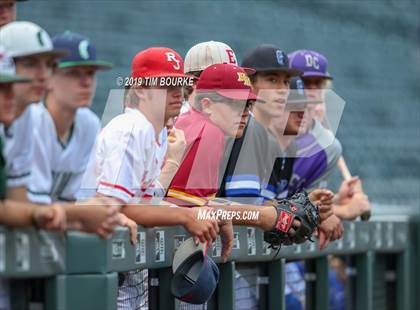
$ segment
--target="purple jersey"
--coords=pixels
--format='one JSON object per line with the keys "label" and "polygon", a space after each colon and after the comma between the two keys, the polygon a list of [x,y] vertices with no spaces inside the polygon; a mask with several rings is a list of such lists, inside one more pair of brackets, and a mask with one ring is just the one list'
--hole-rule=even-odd
{"label": "purple jersey", "polygon": [[294,142],[296,146],[297,151],[293,166],[293,172],[289,186],[289,195],[304,190],[308,190],[322,187],[326,187],[326,179],[335,166],[342,152],[342,148],[340,143],[329,130],[324,128],[318,121],[315,121],[313,128],[307,133],[296,138]]}

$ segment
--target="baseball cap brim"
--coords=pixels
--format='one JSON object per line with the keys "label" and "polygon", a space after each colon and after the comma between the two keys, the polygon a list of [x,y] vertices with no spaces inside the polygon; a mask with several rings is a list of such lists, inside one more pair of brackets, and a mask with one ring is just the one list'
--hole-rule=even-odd
{"label": "baseball cap brim", "polygon": [[270,67],[269,68],[265,67],[263,68],[253,68],[255,71],[255,73],[261,72],[276,71],[284,72],[290,75],[291,77],[296,76],[302,76],[303,72],[299,70],[295,69],[288,68]]}
{"label": "baseball cap brim", "polygon": [[145,74],[136,75],[136,77],[146,78],[147,77],[152,78],[156,77],[160,78],[169,77],[180,77],[187,78],[191,78],[193,77],[189,74],[176,73],[162,72],[163,73]]}
{"label": "baseball cap brim", "polygon": [[16,75],[0,74],[0,84],[13,83],[26,83],[32,81],[22,76]]}
{"label": "baseball cap brim", "polygon": [[227,89],[223,89],[221,90],[215,90],[217,91],[215,92],[224,97],[235,100],[257,100],[257,96],[251,91],[245,90]]}
{"label": "baseball cap brim", "polygon": [[97,67],[98,70],[110,70],[113,66],[113,64],[109,62],[97,60],[93,61],[69,61],[59,62],[57,66],[59,68],[79,67],[80,66],[90,66]]}
{"label": "baseball cap brim", "polygon": [[246,73],[248,75],[252,75],[256,73],[256,70],[252,68],[245,67],[241,67]]}
{"label": "baseball cap brim", "polygon": [[331,76],[327,73],[318,72],[314,71],[304,71],[302,77],[321,77],[332,80],[334,78]]}

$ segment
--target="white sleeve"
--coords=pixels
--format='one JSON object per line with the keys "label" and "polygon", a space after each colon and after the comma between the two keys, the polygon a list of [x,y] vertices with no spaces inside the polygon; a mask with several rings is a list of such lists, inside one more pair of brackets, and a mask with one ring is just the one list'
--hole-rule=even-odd
{"label": "white sleeve", "polygon": [[28,199],[34,203],[45,204],[51,204],[51,189],[53,182],[52,168],[53,152],[53,145],[50,137],[48,137],[48,132],[39,130],[35,130],[34,136],[33,153],[33,159],[31,175],[29,180],[28,189]]}
{"label": "white sleeve", "polygon": [[[52,198],[61,201],[65,201],[69,202],[77,200],[82,183],[83,178],[86,171],[91,154],[95,149],[95,145],[100,129],[100,122],[96,115],[87,108],[79,108],[75,121],[75,126],[73,136],[71,139],[79,143],[72,143],[67,146],[65,156],[62,157],[59,162],[59,167],[56,166],[56,171],[62,172],[63,176],[58,175],[53,188],[58,189],[58,196],[52,196]],[[63,177],[63,181],[65,182],[61,188],[55,185],[59,182],[59,177]],[[94,191],[90,196],[94,196],[96,192],[96,186],[93,186]]]}
{"label": "white sleeve", "polygon": [[16,120],[14,126],[12,124],[12,137],[7,139],[6,144],[7,172],[7,187],[20,187],[22,186],[27,187],[30,178],[33,153],[33,120],[32,118],[31,107],[28,107],[24,114]]}
{"label": "white sleeve", "polygon": [[123,132],[111,133],[111,135],[105,134],[96,154],[96,159],[100,166],[97,182],[98,186],[97,192],[101,194],[114,197],[126,202],[135,196],[139,196],[141,185],[145,172],[145,162],[146,151],[144,148],[144,137],[139,133],[125,131]]}
{"label": "white sleeve", "polygon": [[7,186],[12,188],[17,187],[27,187],[31,174],[31,164],[32,164],[31,160],[33,152],[32,143],[26,143],[26,146],[22,141],[22,145],[25,145],[21,153],[17,156],[11,159],[10,165],[8,163],[7,176]]}

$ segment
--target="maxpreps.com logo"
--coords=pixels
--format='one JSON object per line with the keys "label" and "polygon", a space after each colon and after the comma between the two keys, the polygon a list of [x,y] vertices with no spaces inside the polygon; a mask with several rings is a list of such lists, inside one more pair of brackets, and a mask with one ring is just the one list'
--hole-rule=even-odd
{"label": "maxpreps.com logo", "polygon": [[245,73],[241,72],[237,72],[238,76],[238,81],[244,83],[244,85],[251,87],[249,86],[251,86],[251,82],[249,78]]}

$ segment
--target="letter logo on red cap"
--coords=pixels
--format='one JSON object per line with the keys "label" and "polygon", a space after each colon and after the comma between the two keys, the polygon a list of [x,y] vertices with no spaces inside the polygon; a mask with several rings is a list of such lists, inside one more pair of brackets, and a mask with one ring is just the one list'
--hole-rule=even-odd
{"label": "letter logo on red cap", "polygon": [[233,64],[237,64],[233,50],[229,49],[226,49],[226,52],[228,56],[229,62],[229,63]]}
{"label": "letter logo on red cap", "polygon": [[176,63],[173,66],[174,69],[179,70],[180,68],[180,60],[176,59],[176,57],[174,53],[170,52],[166,52],[167,60],[169,62],[173,61],[174,62]]}
{"label": "letter logo on red cap", "polygon": [[245,73],[241,72],[237,72],[238,76],[238,80],[239,82],[243,82],[245,86],[251,86],[251,83],[249,78]]}

